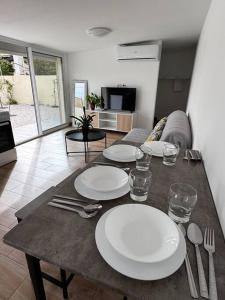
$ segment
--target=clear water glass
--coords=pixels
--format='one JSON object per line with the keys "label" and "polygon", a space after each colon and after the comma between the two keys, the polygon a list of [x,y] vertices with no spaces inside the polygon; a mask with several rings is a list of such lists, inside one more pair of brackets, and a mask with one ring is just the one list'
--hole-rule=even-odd
{"label": "clear water glass", "polygon": [[176,162],[177,157],[179,152],[179,146],[175,144],[169,144],[165,143],[164,145],[163,154],[163,164],[169,166],[174,166]]}
{"label": "clear water glass", "polygon": [[130,195],[131,199],[140,202],[144,201],[147,199],[150,187],[152,180],[152,172],[149,170],[142,170],[135,168],[130,171],[129,177],[130,191]]}
{"label": "clear water glass", "polygon": [[170,188],[168,197],[169,203],[169,207],[168,214],[171,219],[178,223],[185,223],[189,222],[190,217],[193,210],[196,204],[197,200],[197,192],[191,185],[183,183],[175,183],[170,186]]}
{"label": "clear water glass", "polygon": [[149,170],[152,156],[152,152],[150,151],[148,151],[148,153],[143,152],[140,148],[136,148],[135,159],[136,157],[136,168],[140,170]]}

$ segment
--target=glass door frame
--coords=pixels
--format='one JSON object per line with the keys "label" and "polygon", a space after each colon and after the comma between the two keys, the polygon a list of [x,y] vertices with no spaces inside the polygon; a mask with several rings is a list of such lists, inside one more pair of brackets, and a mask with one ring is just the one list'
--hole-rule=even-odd
{"label": "glass door frame", "polygon": [[[55,55],[48,53],[36,50],[31,47],[27,47],[27,52],[30,70],[30,74],[34,103],[38,132],[39,136],[53,132],[58,129],[65,127],[66,124],[67,126],[66,117],[66,111],[65,98],[66,100],[65,91],[65,86],[64,81],[65,73],[63,69],[63,57],[59,55]],[[45,130],[43,130],[41,122],[41,117],[39,103],[37,87],[36,79],[35,74],[33,58],[35,54],[36,53],[46,56],[52,56],[57,57],[61,59],[61,71],[62,77],[63,97],[63,105],[64,115],[62,118],[61,111],[61,107],[60,110],[60,118],[66,120],[63,123],[55,127]]]}

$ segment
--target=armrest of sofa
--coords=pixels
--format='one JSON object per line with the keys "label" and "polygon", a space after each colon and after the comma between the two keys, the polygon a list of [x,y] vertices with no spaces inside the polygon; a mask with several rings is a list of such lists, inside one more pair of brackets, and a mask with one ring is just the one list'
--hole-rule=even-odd
{"label": "armrest of sofa", "polygon": [[182,111],[178,110],[171,113],[168,117],[167,122],[164,129],[160,140],[163,141],[169,142],[174,144],[178,144],[180,148],[184,148],[185,149],[189,148],[190,149],[192,145],[192,137],[190,125],[187,115]]}
{"label": "armrest of sofa", "polygon": [[150,133],[149,130],[141,128],[133,128],[132,130],[128,132],[129,133],[125,135],[122,140],[127,141],[129,141],[139,143],[144,143],[147,138],[148,137]]}

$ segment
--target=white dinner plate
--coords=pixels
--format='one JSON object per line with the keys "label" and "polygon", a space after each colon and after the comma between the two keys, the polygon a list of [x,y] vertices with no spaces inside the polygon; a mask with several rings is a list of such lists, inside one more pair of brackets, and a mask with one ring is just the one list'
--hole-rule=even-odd
{"label": "white dinner plate", "polygon": [[113,211],[114,208],[112,208],[103,215],[99,220],[96,227],[95,234],[95,238],[97,247],[101,255],[106,262],[114,269],[120,273],[124,275],[134,279],[145,280],[156,280],[164,278],[169,276],[178,270],[182,264],[184,260],[186,253],[186,244],[183,235],[179,229],[180,241],[179,245],[175,253],[168,259],[158,263],[144,263],[136,262],[125,257],[120,255],[111,245],[108,241],[105,235],[105,221],[109,213]]}
{"label": "white dinner plate", "polygon": [[103,156],[111,160],[121,162],[131,162],[136,161],[135,155],[136,151],[136,147],[131,145],[121,144],[117,144],[119,145],[113,145],[108,148],[103,150]]}
{"label": "white dinner plate", "polygon": [[77,192],[81,195],[85,197],[93,200],[104,201],[115,199],[121,197],[126,194],[130,191],[130,187],[128,182],[122,187],[114,191],[108,192],[99,192],[89,188],[85,185],[83,183],[80,177],[82,175],[78,175],[76,179],[75,178],[74,186]]}
{"label": "white dinner plate", "polygon": [[179,233],[176,225],[164,212],[148,205],[140,204],[125,204],[116,207],[108,216],[105,223],[105,233],[108,240],[114,249],[122,255],[135,261],[147,263],[155,263],[167,259],[174,254],[177,249],[179,242]]}
{"label": "white dinner plate", "polygon": [[80,178],[83,184],[87,186],[89,188],[96,191],[101,192],[109,192],[117,190],[121,188],[127,184],[128,182],[128,175],[124,170],[111,166],[95,166],[85,170],[84,172],[80,174]]}
{"label": "white dinner plate", "polygon": [[140,147],[143,152],[148,153],[149,149],[151,151],[153,156],[163,157],[163,153],[164,145],[167,144],[171,144],[166,142],[160,141],[153,141],[151,142],[146,142]]}

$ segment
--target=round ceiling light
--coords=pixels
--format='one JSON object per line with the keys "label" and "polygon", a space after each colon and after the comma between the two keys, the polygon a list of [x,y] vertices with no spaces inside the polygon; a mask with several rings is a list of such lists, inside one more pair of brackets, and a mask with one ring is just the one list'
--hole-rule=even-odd
{"label": "round ceiling light", "polygon": [[86,30],[87,35],[91,36],[92,37],[99,37],[104,36],[110,33],[111,31],[111,29],[104,27],[93,27]]}

